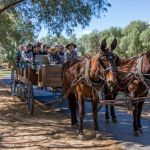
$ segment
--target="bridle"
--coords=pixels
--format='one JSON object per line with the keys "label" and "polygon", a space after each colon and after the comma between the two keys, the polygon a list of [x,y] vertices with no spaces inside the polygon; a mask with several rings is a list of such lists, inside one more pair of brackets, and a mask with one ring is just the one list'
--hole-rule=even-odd
{"label": "bridle", "polygon": [[[113,63],[113,61],[116,61],[116,57],[112,52],[108,51],[109,52],[101,53],[100,52],[99,61],[99,62],[103,69],[103,73],[105,76],[106,72],[108,72],[109,71],[115,73],[117,72],[117,68],[116,67]],[[103,60],[105,58],[107,58],[107,60],[110,64],[109,68],[108,66],[107,68]]]}

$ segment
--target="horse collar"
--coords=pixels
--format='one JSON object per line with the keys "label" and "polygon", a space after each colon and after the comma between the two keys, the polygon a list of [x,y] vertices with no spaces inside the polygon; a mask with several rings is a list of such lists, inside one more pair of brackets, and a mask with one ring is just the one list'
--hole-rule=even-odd
{"label": "horse collar", "polygon": [[99,86],[103,84],[104,84],[104,80],[101,76],[100,79],[98,82],[91,81],[90,76],[90,71],[91,61],[92,60],[88,59],[85,61],[84,74],[84,78],[87,84],[91,86]]}
{"label": "horse collar", "polygon": [[142,56],[138,58],[136,68],[136,73],[140,75],[142,74],[142,70],[143,60],[143,54]]}

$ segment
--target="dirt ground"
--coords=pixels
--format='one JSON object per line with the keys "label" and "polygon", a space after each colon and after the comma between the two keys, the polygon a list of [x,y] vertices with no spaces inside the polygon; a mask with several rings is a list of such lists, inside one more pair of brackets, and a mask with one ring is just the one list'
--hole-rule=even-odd
{"label": "dirt ground", "polygon": [[10,89],[1,82],[0,85],[0,150],[6,149],[15,150],[15,149],[20,150],[40,150],[57,149],[84,149],[96,150],[94,149],[103,150],[122,150],[120,143],[112,139],[107,135],[106,135],[100,140],[95,139],[94,130],[90,129],[85,129],[86,138],[84,142],[77,139],[77,131],[70,126],[69,114],[65,115],[61,112],[56,109],[48,107],[43,107],[36,104],[35,108],[35,112],[36,112],[34,116],[30,116],[27,112],[26,103],[20,102],[18,98],[13,99],[10,95]]}

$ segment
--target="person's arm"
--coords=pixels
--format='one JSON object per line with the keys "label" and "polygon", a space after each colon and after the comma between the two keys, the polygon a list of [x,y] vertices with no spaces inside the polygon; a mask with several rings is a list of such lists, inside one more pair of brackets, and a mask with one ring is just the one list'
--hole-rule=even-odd
{"label": "person's arm", "polygon": [[34,59],[33,52],[31,50],[30,55],[30,62],[33,63]]}
{"label": "person's arm", "polygon": [[68,62],[68,52],[65,52],[64,55],[64,64],[67,60]]}
{"label": "person's arm", "polygon": [[22,51],[21,56],[22,56],[22,60],[25,61],[26,55],[24,51]]}
{"label": "person's arm", "polygon": [[30,60],[25,52],[23,51],[22,53],[22,57],[23,61],[28,62],[30,62]]}
{"label": "person's arm", "polygon": [[78,59],[79,58],[79,54],[77,50],[74,50],[75,54],[75,58]]}
{"label": "person's arm", "polygon": [[56,57],[59,64],[60,64],[60,60],[59,55],[57,52]]}
{"label": "person's arm", "polygon": [[52,54],[48,54],[48,59],[50,64],[51,63],[53,59],[52,58]]}

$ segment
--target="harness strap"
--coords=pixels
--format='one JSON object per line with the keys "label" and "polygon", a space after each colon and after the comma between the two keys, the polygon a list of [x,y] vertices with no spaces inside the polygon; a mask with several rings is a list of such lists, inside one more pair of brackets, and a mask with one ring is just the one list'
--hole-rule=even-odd
{"label": "harness strap", "polygon": [[93,74],[95,72],[92,72],[90,68],[91,62],[92,61],[87,59],[85,62],[84,71],[84,78],[86,82],[87,85],[90,86],[95,86],[99,87],[99,86],[104,84],[104,77],[103,79],[100,75],[99,77],[101,79],[97,82],[94,82],[90,80],[90,70]]}
{"label": "harness strap", "polygon": [[90,85],[92,84],[89,78],[89,70],[91,61],[87,59],[85,62],[84,73],[84,77],[87,83]]}
{"label": "harness strap", "polygon": [[148,90],[150,88],[146,81],[145,82],[146,79],[142,73],[143,57],[143,54],[140,58],[139,57],[137,61],[136,72],[140,79],[146,87]]}
{"label": "harness strap", "polygon": [[[104,80],[101,76],[100,78],[100,81],[97,83],[91,81],[90,78],[90,65],[91,61],[87,59],[85,62],[84,71],[85,72],[80,73],[78,77],[74,80],[72,82],[70,88],[69,88],[64,96],[64,98],[68,98],[67,97],[70,93],[80,82],[85,81],[85,84],[88,84],[86,85],[91,87],[93,91],[95,91],[98,95],[99,97],[99,94],[103,91],[99,92],[95,87],[95,86],[99,87],[103,85],[104,85]],[[103,95],[102,97],[104,97]]]}
{"label": "harness strap", "polygon": [[63,97],[64,99],[68,97],[68,96],[74,88],[75,87],[83,80],[83,77],[81,76],[79,76],[77,80],[76,78],[74,81],[73,80],[70,87],[67,91]]}

